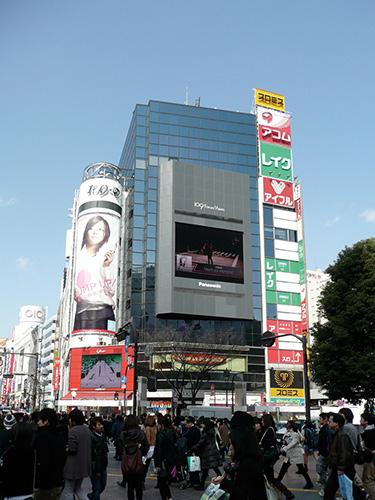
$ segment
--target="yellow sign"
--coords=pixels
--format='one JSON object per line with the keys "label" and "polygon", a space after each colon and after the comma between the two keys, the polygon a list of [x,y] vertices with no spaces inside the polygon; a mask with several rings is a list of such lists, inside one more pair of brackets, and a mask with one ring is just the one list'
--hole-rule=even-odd
{"label": "yellow sign", "polygon": [[255,104],[258,106],[262,106],[271,108],[282,111],[285,111],[285,96],[277,94],[258,89],[255,89]]}
{"label": "yellow sign", "polygon": [[291,388],[287,389],[279,388],[270,388],[270,397],[275,397],[279,398],[282,397],[289,398],[291,397],[304,398],[304,389],[295,389]]}

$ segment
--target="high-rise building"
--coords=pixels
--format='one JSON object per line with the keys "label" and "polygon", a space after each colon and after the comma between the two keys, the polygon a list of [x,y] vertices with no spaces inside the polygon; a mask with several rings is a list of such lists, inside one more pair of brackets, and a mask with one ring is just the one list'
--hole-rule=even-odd
{"label": "high-rise building", "polygon": [[320,300],[322,291],[329,280],[330,279],[329,274],[325,273],[319,267],[315,271],[307,270],[307,286],[308,308],[308,317],[309,329],[316,323],[324,323],[325,320],[320,311]]}
{"label": "high-rise building", "polygon": [[[237,354],[246,358],[243,379],[247,391],[266,392],[272,398],[269,378],[266,386],[266,367],[296,369],[298,385],[302,379],[301,344],[294,339],[282,339],[266,361],[260,342],[261,333],[268,328],[278,333],[302,334],[301,309],[301,286],[304,273],[302,213],[296,211],[295,198],[301,201],[300,189],[295,197],[291,158],[290,115],[270,109],[268,101],[260,102],[254,114],[153,101],[145,105],[136,105],[119,164],[125,175],[129,191],[125,240],[122,247],[124,264],[120,283],[118,327],[132,319],[134,328],[156,335],[161,332],[195,331],[228,336],[228,344],[236,343],[244,349]],[[221,372],[212,373],[211,379],[219,389],[225,390],[224,365]],[[302,388],[295,399],[286,391],[281,401],[302,404]],[[265,273],[272,269],[272,284]],[[287,358],[282,357],[286,345],[289,349]]]}

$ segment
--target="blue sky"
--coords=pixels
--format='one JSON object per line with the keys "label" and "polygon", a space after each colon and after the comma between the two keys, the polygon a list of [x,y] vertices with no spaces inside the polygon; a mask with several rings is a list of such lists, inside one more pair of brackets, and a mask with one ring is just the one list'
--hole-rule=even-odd
{"label": "blue sky", "polygon": [[340,0],[305,2],[301,0],[257,2],[250,0],[226,2],[210,1],[152,1],[132,2],[124,0],[3,0],[0,4],[0,64],[1,72],[0,115],[0,211],[3,231],[1,250],[2,271],[0,337],[10,336],[21,306],[29,304],[49,306],[49,316],[57,311],[64,263],[65,233],[69,227],[68,210],[72,205],[74,190],[79,188],[84,168],[92,162],[106,161],[118,164],[127,129],[136,103],[146,103],[151,99],[184,103],[185,87],[189,85],[189,103],[200,97],[202,106],[250,112],[255,87],[286,95],[286,108],[293,113],[292,128],[294,172],[303,183],[307,268],[326,268],[344,247],[375,234],[374,183],[372,149],[374,129],[374,80],[375,4],[369,0],[354,2]]}

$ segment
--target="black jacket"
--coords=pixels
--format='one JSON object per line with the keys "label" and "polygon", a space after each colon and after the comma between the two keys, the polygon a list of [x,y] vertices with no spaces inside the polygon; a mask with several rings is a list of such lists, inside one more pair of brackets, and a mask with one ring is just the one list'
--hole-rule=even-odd
{"label": "black jacket", "polygon": [[140,449],[142,457],[146,455],[149,449],[149,445],[145,433],[139,428],[136,429],[133,429],[129,431],[124,431],[121,436],[124,447],[127,454],[132,455],[136,454],[138,444],[141,444]]}
{"label": "black jacket", "polygon": [[230,494],[230,500],[267,500],[267,497],[261,461],[256,459],[253,457],[247,457],[240,461],[233,481],[226,478],[223,479],[219,487]]}
{"label": "black jacket", "polygon": [[201,436],[201,434],[198,428],[194,425],[190,428],[185,435],[185,436],[187,440],[187,445],[188,451],[194,446],[198,443]]}
{"label": "black jacket", "polygon": [[106,441],[106,437],[103,431],[100,435],[95,432],[92,432],[92,474],[94,475],[99,473],[107,468],[108,464],[108,446]]}
{"label": "black jacket", "polygon": [[0,469],[1,492],[2,496],[12,496],[31,495],[33,494],[33,490],[35,459],[35,451],[33,447],[26,448],[10,446],[2,457],[3,464]]}
{"label": "black jacket", "polygon": [[354,452],[353,447],[351,441],[349,437],[345,432],[343,428],[340,428],[334,433],[332,445],[330,452],[329,459],[329,468],[336,470],[343,471],[354,468]]}
{"label": "black jacket", "polygon": [[327,430],[328,432],[328,425],[324,425],[320,428],[319,432],[318,449],[319,455],[325,458],[327,458],[329,454],[329,448],[330,448],[329,444]]}
{"label": "black jacket", "polygon": [[63,485],[63,471],[66,459],[65,444],[65,440],[64,438],[57,428],[54,428],[49,426],[45,426],[38,429],[36,440],[34,445],[37,457],[36,474],[35,487],[44,490]]}
{"label": "black jacket", "polygon": [[371,429],[365,429],[361,435],[361,437],[364,443],[365,447],[365,449],[363,453],[365,461],[368,463],[372,462],[373,457],[374,455],[370,452],[375,449],[375,429],[373,428]]}
{"label": "black jacket", "polygon": [[220,453],[216,445],[215,438],[215,433],[214,428],[205,428],[202,433],[199,441],[196,445],[191,448],[190,452],[195,452],[200,456],[201,460],[201,466],[202,470],[218,467],[222,465]]}
{"label": "black jacket", "polygon": [[169,474],[175,464],[176,466],[177,452],[175,446],[176,438],[176,434],[172,428],[167,429],[163,429],[158,432],[156,436],[156,441],[154,453],[153,457],[154,461],[156,467],[163,469],[163,464]]}

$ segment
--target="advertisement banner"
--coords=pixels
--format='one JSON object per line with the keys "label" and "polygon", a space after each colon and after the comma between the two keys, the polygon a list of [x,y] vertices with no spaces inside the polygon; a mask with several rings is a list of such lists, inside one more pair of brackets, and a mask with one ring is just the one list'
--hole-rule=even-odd
{"label": "advertisement banner", "polygon": [[285,207],[292,208],[294,205],[293,192],[294,194],[293,186],[292,182],[281,181],[276,179],[272,179],[267,177],[263,177],[263,199],[264,203],[267,203]]}
{"label": "advertisement banner", "polygon": [[121,209],[121,185],[116,181],[109,179],[94,178],[86,181],[81,185],[80,191],[77,228],[75,260],[75,295],[74,299],[75,311],[73,331],[92,330],[104,332],[114,330],[116,299],[119,236]]}
{"label": "advertisement banner", "polygon": [[258,137],[260,141],[267,142],[287,147],[291,147],[291,117],[287,114],[259,107],[257,109]]}
{"label": "advertisement banner", "polygon": [[300,398],[304,398],[303,379],[303,371],[287,370],[278,370],[270,369],[270,397],[286,398],[295,397]]}
{"label": "advertisement banner", "polygon": [[59,389],[60,371],[60,358],[56,358],[55,361],[54,365],[53,378],[53,384],[54,390],[56,393]]}
{"label": "advertisement banner", "polygon": [[262,106],[282,111],[285,111],[285,96],[259,89],[255,89],[255,102],[256,106]]}
{"label": "advertisement banner", "polygon": [[270,401],[278,405],[299,406],[304,406],[305,402],[304,398],[270,398]]}
{"label": "advertisement banner", "polygon": [[269,177],[290,182],[293,182],[292,155],[291,149],[276,145],[262,142],[260,142],[259,147],[260,157],[259,161],[261,174],[262,176]]}
{"label": "advertisement banner", "polygon": [[303,355],[302,351],[285,350],[281,350],[277,349],[278,350],[274,350],[268,351],[268,362],[271,363],[299,364],[303,365]]}

